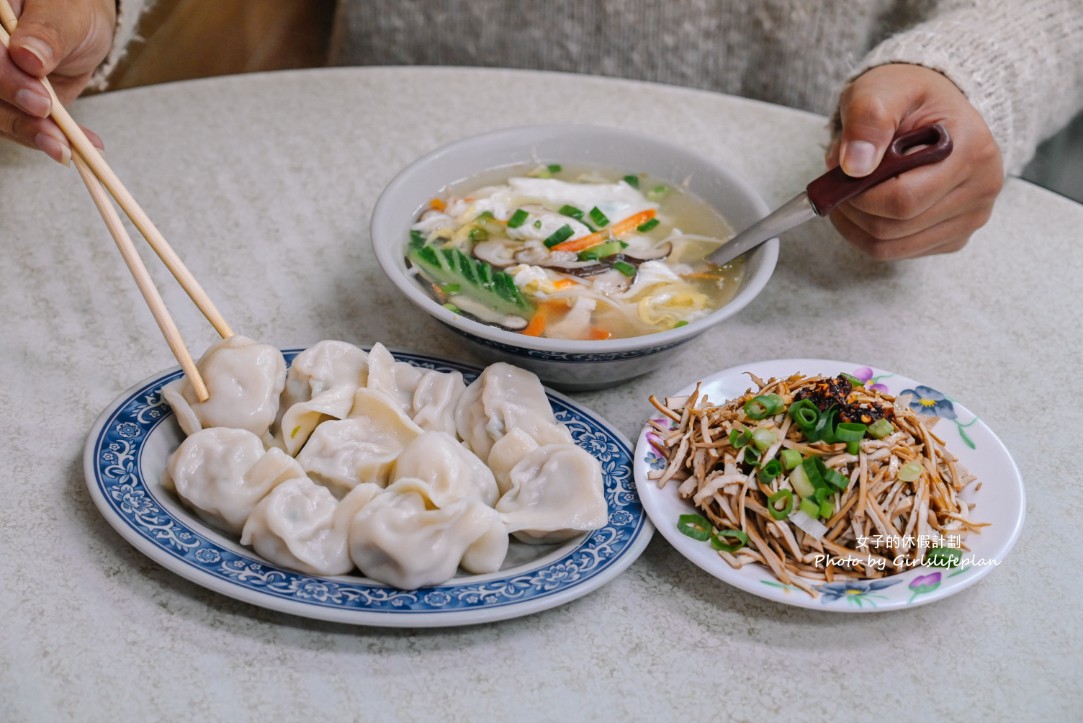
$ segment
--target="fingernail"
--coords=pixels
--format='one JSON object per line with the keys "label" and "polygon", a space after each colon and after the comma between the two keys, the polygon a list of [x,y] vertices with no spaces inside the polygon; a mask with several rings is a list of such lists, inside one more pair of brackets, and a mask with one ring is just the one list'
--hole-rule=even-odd
{"label": "fingernail", "polygon": [[49,67],[48,63],[52,56],[52,50],[45,42],[35,37],[27,37],[22,40],[21,47],[36,57],[41,65],[42,69]]}
{"label": "fingernail", "polygon": [[847,143],[842,150],[841,166],[847,175],[858,177],[866,176],[874,170],[876,147],[870,142],[858,140]]}
{"label": "fingernail", "polygon": [[34,139],[35,145],[53,159],[65,166],[69,166],[71,159],[71,149],[52,136],[45,133],[38,133]]}
{"label": "fingernail", "polygon": [[17,107],[24,112],[30,115],[41,118],[48,117],[51,107],[51,101],[49,97],[28,89],[20,89],[15,93],[14,100]]}

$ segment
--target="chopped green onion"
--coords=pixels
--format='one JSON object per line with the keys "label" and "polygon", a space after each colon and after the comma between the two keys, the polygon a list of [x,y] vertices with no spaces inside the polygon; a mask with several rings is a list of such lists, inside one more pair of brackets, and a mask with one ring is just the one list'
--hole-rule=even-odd
{"label": "chopped green onion", "polygon": [[743,460],[745,464],[753,466],[758,466],[759,462],[759,455],[753,446],[747,446],[744,451]]}
{"label": "chopped green onion", "polygon": [[655,217],[650,219],[643,223],[637,226],[637,231],[644,233],[648,232],[660,224],[659,219]]}
{"label": "chopped green onion", "polygon": [[834,428],[834,421],[837,414],[837,408],[832,407],[821,414],[813,428],[809,430],[804,430],[809,442],[822,441],[828,443],[834,443],[835,439]]}
{"label": "chopped green onion", "polygon": [[634,188],[638,189],[640,184],[638,176],[630,174],[624,176],[623,179],[628,185]]}
{"label": "chopped green onion", "polygon": [[[741,530],[731,529],[721,530],[716,533],[712,533],[710,537],[710,545],[716,550],[732,553],[747,545],[749,539],[747,534]],[[737,541],[732,544],[726,544],[721,538],[731,538]]]}
{"label": "chopped green onion", "polygon": [[881,439],[893,433],[894,431],[894,427],[890,421],[885,418],[880,418],[872,423],[868,428],[868,433],[874,438]]}
{"label": "chopped green onion", "polygon": [[636,267],[632,264],[625,261],[617,261],[613,263],[612,267],[627,277],[634,277],[636,274]]}
{"label": "chopped green onion", "polygon": [[767,484],[780,475],[782,471],[781,464],[777,459],[771,459],[762,465],[758,471],[757,476],[760,482]]}
{"label": "chopped green onion", "polygon": [[668,195],[670,191],[669,187],[662,185],[658,185],[647,191],[646,195],[649,200],[654,201],[659,201]]}
{"label": "chopped green onion", "polygon": [[672,328],[677,328],[682,327],[688,325],[689,322],[686,320],[679,320],[674,324]]}
{"label": "chopped green onion", "polygon": [[524,224],[529,217],[529,213],[525,210],[520,208],[514,212],[507,222],[507,228],[518,228]]}
{"label": "chopped green onion", "polygon": [[567,203],[560,208],[558,212],[562,215],[570,217],[579,220],[583,218],[584,212],[580,209]]}
{"label": "chopped green onion", "polygon": [[694,539],[702,541],[708,540],[712,532],[712,527],[709,521],[700,515],[696,514],[683,514],[679,516],[677,526],[679,531],[683,534]]}
{"label": "chopped green onion", "polygon": [[572,227],[565,223],[542,242],[547,248],[551,248],[569,239],[574,233]]}
{"label": "chopped green onion", "polygon": [[855,386],[859,386],[863,387],[865,385],[865,381],[847,373],[841,373],[839,376],[845,379]]}
{"label": "chopped green onion", "polygon": [[818,489],[825,486],[823,475],[826,470],[826,466],[820,457],[814,456],[806,457],[802,462],[801,467],[803,469],[808,480],[813,487]]}
{"label": "chopped green onion", "polygon": [[[782,488],[770,496],[768,499],[767,509],[772,518],[776,520],[781,520],[785,518],[792,512],[794,505],[794,501],[793,492],[787,488]],[[780,509],[779,502],[784,503]]]}
{"label": "chopped green onion", "polygon": [[542,223],[541,219],[539,219],[534,221],[533,226],[536,229],[541,229],[543,224]]}
{"label": "chopped green onion", "polygon": [[410,233],[411,244],[417,246],[423,245],[427,242],[427,237],[425,233],[414,228]]}
{"label": "chopped green onion", "polygon": [[809,517],[813,519],[819,519],[820,505],[810,498],[803,498],[799,504],[799,510],[805,513]]}
{"label": "chopped green onion", "polygon": [[949,547],[935,547],[928,550],[924,559],[925,564],[934,567],[959,567],[961,563],[962,553],[960,549]]}
{"label": "chopped green onion", "polygon": [[809,479],[803,466],[800,464],[793,469],[788,478],[790,484],[797,493],[803,498],[812,497],[815,492],[815,488]]}
{"label": "chopped green onion", "polygon": [[750,418],[754,420],[761,420],[773,416],[783,410],[784,406],[783,400],[779,395],[774,394],[758,395],[744,404],[744,413]]}
{"label": "chopped green onion", "polygon": [[814,428],[820,416],[820,411],[813,401],[806,398],[792,403],[787,413],[801,429],[806,432]]}
{"label": "chopped green onion", "polygon": [[864,437],[867,427],[865,424],[853,422],[841,422],[836,426],[835,434],[837,439],[844,442],[859,441]]}
{"label": "chopped green onion", "polygon": [[588,214],[591,220],[599,227],[603,227],[609,224],[609,219],[601,210],[596,207],[593,207]]}
{"label": "chopped green onion", "polygon": [[551,173],[555,174],[556,173],[560,173],[562,170],[562,166],[559,164],[549,164],[546,169]]}
{"label": "chopped green onion", "polygon": [[868,427],[864,424],[855,422],[843,422],[838,424],[835,430],[835,435],[838,440],[846,443],[846,447],[848,452],[855,455],[860,451],[860,442],[864,437]]}
{"label": "chopped green onion", "polygon": [[752,436],[752,440],[757,449],[762,452],[767,450],[779,440],[776,434],[772,429],[760,428],[753,431]]}
{"label": "chopped green onion", "polygon": [[577,256],[578,260],[596,260],[615,255],[621,252],[625,246],[621,241],[615,239],[597,245],[579,252]]}
{"label": "chopped green onion", "polygon": [[827,484],[840,490],[845,490],[849,483],[849,478],[833,469],[827,468],[823,475],[824,479]]}
{"label": "chopped green onion", "polygon": [[789,471],[795,469],[801,464],[802,458],[801,454],[797,450],[788,448],[781,450],[780,454],[781,462],[785,470]]}
{"label": "chopped green onion", "polygon": [[816,489],[812,497],[812,498],[816,503],[821,504],[831,498],[835,493],[831,487],[825,485]]}
{"label": "chopped green onion", "polygon": [[748,445],[752,440],[752,434],[747,428],[739,429],[734,428],[729,432],[729,442],[735,449],[739,449]]}
{"label": "chopped green onion", "polygon": [[483,220],[492,219],[494,218],[492,211],[486,210],[477,215],[475,218],[475,221],[479,221]]}
{"label": "chopped green onion", "polygon": [[919,462],[907,462],[900,467],[897,476],[899,480],[906,482],[913,482],[920,478],[923,468]]}
{"label": "chopped green onion", "polygon": [[449,302],[442,304],[443,308],[444,308],[456,314],[461,313],[461,310],[455,305]]}
{"label": "chopped green onion", "polygon": [[826,519],[831,517],[834,512],[834,505],[831,500],[825,500],[820,504],[819,509],[820,517]]}

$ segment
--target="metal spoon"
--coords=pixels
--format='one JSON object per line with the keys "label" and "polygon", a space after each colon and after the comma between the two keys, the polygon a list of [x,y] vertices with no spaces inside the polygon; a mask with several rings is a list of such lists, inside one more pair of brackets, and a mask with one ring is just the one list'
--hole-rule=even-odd
{"label": "metal spoon", "polygon": [[817,216],[826,216],[838,205],[889,179],[914,168],[937,162],[949,156],[952,150],[952,141],[942,124],[932,124],[895,136],[878,167],[866,177],[852,177],[845,174],[840,167],[836,167],[809,183],[806,190],[724,244],[706,258],[717,265],[726,264],[763,243]]}

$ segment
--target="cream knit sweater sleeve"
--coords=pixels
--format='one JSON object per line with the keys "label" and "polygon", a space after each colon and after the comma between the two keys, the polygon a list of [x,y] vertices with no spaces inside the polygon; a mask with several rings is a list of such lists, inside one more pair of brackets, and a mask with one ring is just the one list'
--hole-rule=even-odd
{"label": "cream knit sweater sleeve", "polygon": [[1001,147],[1006,173],[1018,173],[1032,155],[1038,144],[1064,126],[1083,106],[1083,4],[1078,0],[958,0],[941,3],[932,17],[909,30],[888,39],[876,47],[863,60],[853,77],[875,66],[896,62],[917,64],[937,70],[953,81],[982,115]]}

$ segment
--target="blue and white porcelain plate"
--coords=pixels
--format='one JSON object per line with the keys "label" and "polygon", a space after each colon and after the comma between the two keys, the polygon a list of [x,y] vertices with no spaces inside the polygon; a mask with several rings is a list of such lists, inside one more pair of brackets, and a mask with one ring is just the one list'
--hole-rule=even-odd
{"label": "blue and white porcelain plate", "polygon": [[[600,417],[556,392],[547,392],[557,420],[569,427],[575,442],[601,461],[609,516],[605,527],[560,545],[536,546],[513,542],[503,568],[494,574],[455,577],[446,584],[415,590],[401,590],[358,576],[312,576],[281,568],[263,559],[236,540],[204,524],[161,485],[168,457],[184,438],[170,408],[161,395],[162,387],[182,375],[178,367],[137,384],[114,401],[94,424],[85,448],[84,463],[89,492],[105,519],[134,547],[166,568],[206,588],[255,605],[300,616],[336,622],[385,627],[439,627],[473,624],[519,617],[561,605],[601,587],[629,566],[644,550],[654,530],[635,492],[630,441]],[[461,371],[470,382],[481,370],[438,358],[394,352],[396,358],[424,368]],[[282,350],[289,363],[302,349]]]}
{"label": "blue and white porcelain plate", "polygon": [[[868,386],[893,395],[921,415],[939,418],[935,431],[947,448],[981,484],[968,487],[960,497],[973,505],[972,520],[990,523],[978,533],[971,533],[964,539],[967,547],[960,566],[951,569],[922,566],[878,579],[816,583],[814,597],[794,586],[782,584],[767,567],[754,562],[735,570],[706,542],[698,541],[678,531],[679,515],[696,512],[691,501],[679,498],[676,481],[661,488],[647,477],[652,470],[664,469],[664,460],[656,448],[658,440],[651,423],[644,427],[636,444],[634,472],[639,494],[649,516],[665,538],[684,556],[710,574],[737,588],[783,604],[835,612],[870,612],[900,609],[926,604],[960,592],[981,580],[1003,562],[1020,535],[1025,515],[1025,498],[1022,478],[1013,459],[998,437],[966,407],[935,389],[898,374],[850,362],[815,359],[784,359],[743,364],[701,378],[699,391],[717,406],[754,388],[749,372],[765,380],[797,374],[838,376],[842,372],[860,379]],[[688,396],[696,389],[694,382],[668,396]],[[656,411],[654,418],[662,425],[673,424]]]}

